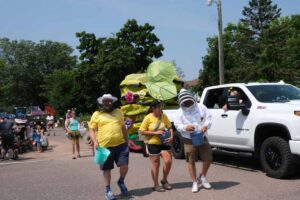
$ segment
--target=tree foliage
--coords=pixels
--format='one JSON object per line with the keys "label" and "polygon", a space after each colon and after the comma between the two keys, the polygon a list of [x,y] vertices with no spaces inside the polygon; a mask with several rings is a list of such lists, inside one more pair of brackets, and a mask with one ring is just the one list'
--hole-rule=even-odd
{"label": "tree foliage", "polygon": [[74,93],[75,95],[76,93],[76,85],[74,76],[75,72],[74,70],[69,70],[63,69],[65,70],[57,70],[50,74],[48,74],[45,78],[44,85],[43,83],[42,87],[44,90],[43,94],[47,97],[48,103],[49,104],[55,108],[58,113],[58,114],[63,115],[67,109],[72,108],[74,107],[75,99]]}
{"label": "tree foliage", "polygon": [[139,25],[136,20],[128,20],[120,30],[120,31],[107,38],[102,37],[98,38],[92,33],[81,32],[76,34],[80,42],[78,48],[81,54],[80,57],[81,62],[76,73],[75,78],[79,88],[80,94],[77,98],[78,104],[82,110],[92,111],[95,106],[97,97],[105,93],[110,93],[119,97],[120,93],[119,85],[126,75],[133,73],[144,72],[153,59],[162,56],[163,46],[159,42],[158,37],[153,33],[154,27],[147,23],[143,25]]}
{"label": "tree foliage", "polygon": [[0,98],[0,103],[4,106],[25,106],[38,105],[43,107],[47,100],[43,93],[43,88],[40,86],[43,85],[45,76],[59,69],[64,69],[69,70],[75,67],[76,63],[76,57],[71,55],[73,51],[71,47],[63,43],[48,41],[41,41],[38,43],[26,40],[10,40],[6,38],[2,38],[0,41],[0,58],[4,64],[1,68],[0,77],[1,83],[0,87],[2,91]]}
{"label": "tree foliage", "polygon": [[[225,77],[225,82],[242,82],[265,81],[273,82],[283,80],[293,84],[300,85],[300,67],[299,69],[300,48],[299,44],[300,40],[300,15],[296,15],[284,17],[279,17],[281,9],[277,8],[277,6],[272,4],[272,0],[251,0],[248,7],[244,8],[243,13],[244,17],[236,24],[229,23],[225,28],[223,33],[224,43],[224,55]],[[208,43],[207,55],[203,57],[203,69],[200,70],[199,79],[199,87],[201,89],[207,86],[218,84],[218,41],[216,36],[207,39]]]}

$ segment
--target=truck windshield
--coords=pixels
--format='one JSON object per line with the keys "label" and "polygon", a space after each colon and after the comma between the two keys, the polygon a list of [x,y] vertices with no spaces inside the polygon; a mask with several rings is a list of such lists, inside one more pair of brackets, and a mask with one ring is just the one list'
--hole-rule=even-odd
{"label": "truck windshield", "polygon": [[291,85],[257,85],[253,86],[246,86],[255,97],[258,101],[266,103],[281,102],[287,102],[293,100],[300,100],[300,89]]}

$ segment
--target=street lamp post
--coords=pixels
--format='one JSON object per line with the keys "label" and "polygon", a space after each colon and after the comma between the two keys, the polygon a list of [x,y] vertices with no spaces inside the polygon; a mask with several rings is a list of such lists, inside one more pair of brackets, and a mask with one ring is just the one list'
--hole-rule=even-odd
{"label": "street lamp post", "polygon": [[223,40],[222,17],[222,13],[221,0],[207,0],[207,5],[210,6],[213,4],[211,3],[215,3],[217,4],[218,12],[218,27],[219,35],[218,40],[219,58],[219,84],[224,84],[224,57],[223,44]]}

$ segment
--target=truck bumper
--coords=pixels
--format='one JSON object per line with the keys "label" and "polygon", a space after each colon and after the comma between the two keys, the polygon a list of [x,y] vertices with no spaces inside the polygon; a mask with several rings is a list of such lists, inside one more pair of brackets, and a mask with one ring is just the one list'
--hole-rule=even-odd
{"label": "truck bumper", "polygon": [[300,155],[300,141],[298,141],[290,140],[289,143],[292,155],[293,154]]}

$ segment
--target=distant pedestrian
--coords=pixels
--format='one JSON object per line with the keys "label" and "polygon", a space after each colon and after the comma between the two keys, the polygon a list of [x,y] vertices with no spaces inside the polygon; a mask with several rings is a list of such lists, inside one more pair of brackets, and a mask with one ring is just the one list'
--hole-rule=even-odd
{"label": "distant pedestrian", "polygon": [[71,114],[72,117],[68,119],[67,118],[66,126],[65,128],[72,143],[72,152],[73,156],[72,159],[76,159],[75,152],[75,148],[77,152],[77,158],[80,158],[80,145],[79,140],[81,136],[79,130],[79,124],[80,124],[79,120],[76,116],[76,112],[74,111],[72,111]]}
{"label": "distant pedestrian", "polygon": [[33,145],[37,147],[37,151],[40,153],[43,152],[42,146],[41,139],[44,133],[43,134],[43,130],[40,125],[36,125],[36,127],[33,134]]}
{"label": "distant pedestrian", "polygon": [[[0,133],[2,140],[2,153],[1,158],[2,160],[5,159],[6,154],[10,151],[9,150],[13,151],[14,143],[14,138],[13,129],[14,123],[12,120],[6,119],[0,115]],[[14,156],[14,158],[18,158],[16,157]],[[15,152],[14,153],[15,155]]]}

